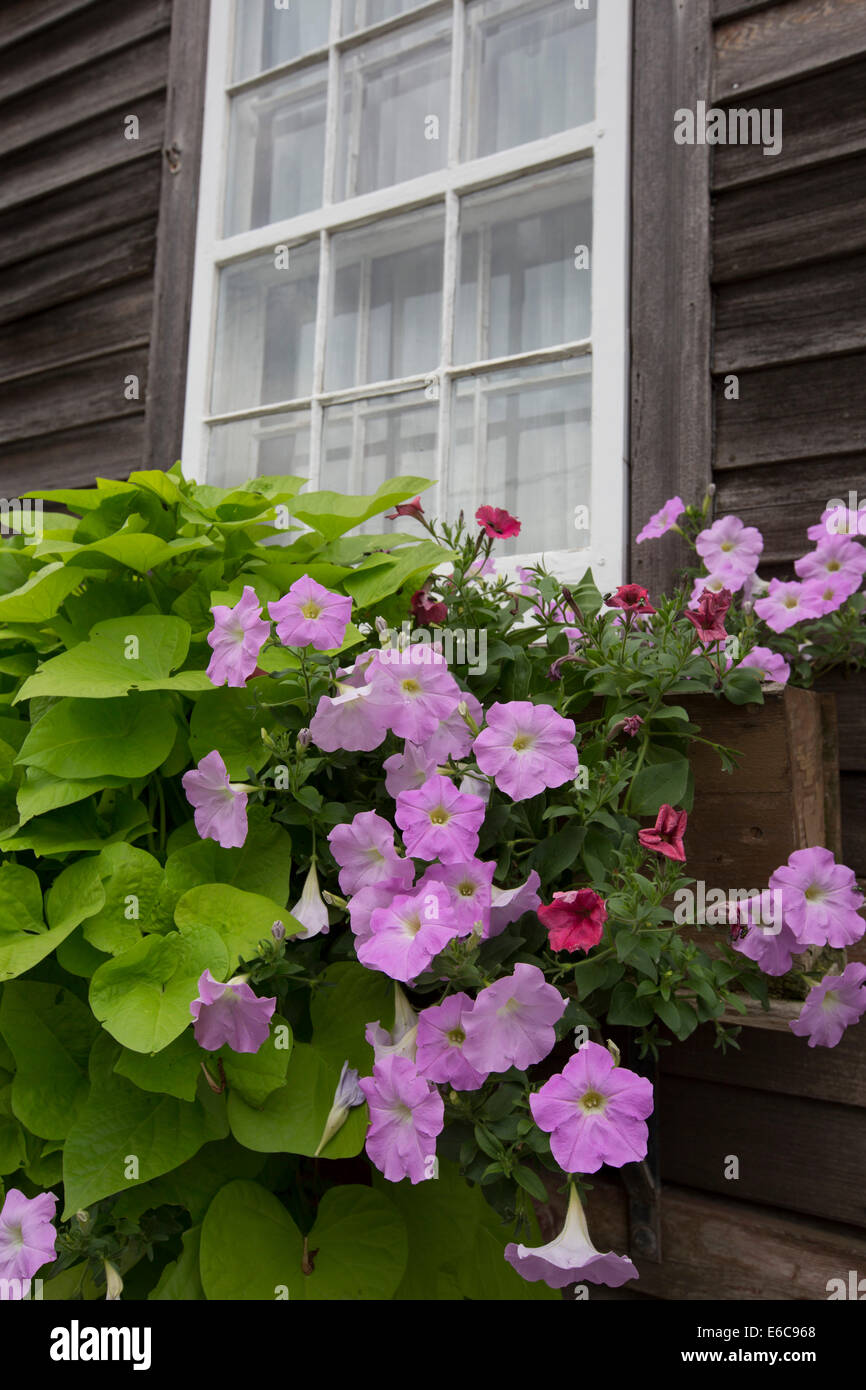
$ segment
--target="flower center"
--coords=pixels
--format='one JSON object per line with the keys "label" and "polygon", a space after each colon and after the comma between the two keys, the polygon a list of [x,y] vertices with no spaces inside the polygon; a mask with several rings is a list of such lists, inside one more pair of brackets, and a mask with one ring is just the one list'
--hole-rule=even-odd
{"label": "flower center", "polygon": [[445,825],[450,821],[450,816],[444,807],[440,805],[433,810],[430,815],[431,823],[435,825]]}
{"label": "flower center", "polygon": [[579,1104],[585,1113],[597,1113],[603,1111],[606,1103],[605,1097],[600,1093],[594,1090],[590,1089],[580,1099]]}
{"label": "flower center", "polygon": [[421,689],[420,683],[415,678],[407,678],[402,681],[401,686],[402,690],[408,694],[413,695],[420,693]]}
{"label": "flower center", "polygon": [[407,933],[413,937],[417,935],[421,928],[421,920],[420,913],[415,912],[404,919]]}
{"label": "flower center", "polygon": [[730,541],[726,541],[721,544],[721,550],[727,552],[731,551],[734,547],[733,542]]}
{"label": "flower center", "polygon": [[447,1036],[449,1043],[454,1046],[461,1046],[465,1041],[466,1036],[464,1031],[458,1026],[448,1031]]}
{"label": "flower center", "polygon": [[474,895],[475,889],[475,885],[470,881],[463,881],[458,886],[457,890],[459,895],[466,898],[470,898]]}
{"label": "flower center", "polygon": [[824,893],[820,886],[816,884],[811,884],[804,894],[805,899],[811,903],[821,903],[824,899]]}
{"label": "flower center", "polygon": [[532,735],[525,734],[518,734],[514,740],[512,746],[516,751],[521,752],[532,746]]}
{"label": "flower center", "polygon": [[309,620],[316,620],[321,616],[322,609],[314,600],[310,600],[301,606],[301,612],[304,617]]}
{"label": "flower center", "polygon": [[18,1248],[23,1248],[24,1244],[23,1229],[21,1223],[17,1224],[11,1224],[6,1227],[5,1236],[9,1243]]}
{"label": "flower center", "polygon": [[408,1106],[402,1103],[398,1103],[394,1108],[393,1112],[396,1118],[403,1123],[412,1123],[412,1111]]}
{"label": "flower center", "polygon": [[832,573],[841,570],[841,563],[837,560],[829,560],[826,566],[827,571]]}
{"label": "flower center", "polygon": [[832,990],[828,990],[821,1001],[822,1008],[826,1010],[835,1008],[839,1002],[839,997],[837,991]]}
{"label": "flower center", "polygon": [[512,1014],[519,1012],[522,1006],[520,1000],[514,997],[510,997],[505,1004],[497,1010],[497,1016],[502,1016]]}
{"label": "flower center", "polygon": [[784,605],[788,610],[798,607],[798,599],[794,596],[790,596],[784,599]]}

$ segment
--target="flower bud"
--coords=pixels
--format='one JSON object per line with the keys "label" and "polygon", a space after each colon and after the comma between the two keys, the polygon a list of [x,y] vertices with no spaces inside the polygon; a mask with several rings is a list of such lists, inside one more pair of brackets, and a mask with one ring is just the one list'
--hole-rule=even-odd
{"label": "flower bud", "polygon": [[299,751],[308,748],[312,739],[311,730],[307,727],[300,730],[297,739],[297,747]]}
{"label": "flower bud", "polygon": [[613,1058],[614,1066],[617,1067],[621,1064],[621,1055],[619,1047],[611,1040],[609,1038],[606,1043],[608,1050]]}
{"label": "flower bud", "polygon": [[281,920],[276,920],[273,924],[271,930],[271,934],[275,942],[280,942],[284,940],[286,934],[284,925]]}
{"label": "flower bud", "polygon": [[472,716],[469,709],[468,704],[465,700],[461,700],[458,706],[458,712],[465,723],[472,733],[477,736],[480,732],[480,728]]}
{"label": "flower bud", "polygon": [[106,1301],[119,1301],[124,1286],[123,1281],[119,1273],[113,1265],[108,1260],[103,1260],[106,1279]]}

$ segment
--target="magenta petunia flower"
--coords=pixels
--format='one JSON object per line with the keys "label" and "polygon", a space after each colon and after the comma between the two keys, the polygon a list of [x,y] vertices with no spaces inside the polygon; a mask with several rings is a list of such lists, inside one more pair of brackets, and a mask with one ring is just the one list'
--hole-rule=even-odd
{"label": "magenta petunia flower", "polygon": [[206,638],[213,652],[206,673],[215,686],[243,687],[256,669],[261,649],[270,636],[270,624],[261,618],[261,608],[253,587],[246,585],[236,606],[217,605],[212,608],[214,626]]}
{"label": "magenta petunia flower", "polygon": [[763,682],[774,682],[778,684],[786,684],[790,676],[790,667],[781,655],[764,646],[755,646],[739,664],[744,667],[755,671],[760,677]]}
{"label": "magenta petunia flower", "polygon": [[379,652],[365,671],[365,678],[372,691],[370,699],[386,726],[398,736],[422,744],[432,737],[442,721],[454,713],[463,696],[443,657],[429,646],[417,644],[404,649],[386,648]]}
{"label": "magenta petunia flower", "polygon": [[474,858],[478,845],[478,832],[485,815],[485,804],[480,797],[461,793],[447,777],[437,775],[430,778],[420,790],[399,793],[395,818],[402,832],[408,855],[430,861],[438,858],[443,864],[458,863]]}
{"label": "magenta petunia flower", "polygon": [[395,880],[408,887],[415,873],[412,864],[398,855],[394,845],[394,831],[390,824],[373,811],[359,812],[350,823],[336,826],[329,832],[328,839],[333,856],[340,867],[339,881],[342,892],[350,895],[365,887]]}
{"label": "magenta petunia flower", "polygon": [[423,590],[418,590],[412,597],[410,603],[410,609],[417,625],[421,627],[444,624],[447,620],[448,610],[446,603],[433,599]]}
{"label": "magenta petunia flower", "polygon": [[284,597],[268,605],[270,617],[277,623],[277,635],[282,645],[300,647],[311,646],[320,651],[332,650],[342,646],[351,614],[352,599],[329,591],[306,574],[294,582]]}
{"label": "magenta petunia flower", "polygon": [[[442,720],[430,738],[425,740],[424,747],[428,755],[439,765],[444,765],[450,756],[455,762],[466,757],[470,750],[475,736],[457,707],[452,714]],[[465,703],[472,721],[479,727],[483,721],[483,709],[477,698],[469,692],[461,692],[460,704]]]}
{"label": "magenta petunia flower", "polygon": [[487,1079],[487,1073],[478,1071],[469,1064],[463,1052],[466,1037],[465,1022],[473,1008],[473,1000],[462,991],[447,997],[440,1005],[430,1007],[422,1011],[418,1019],[416,1064],[420,1073],[433,1082],[451,1085],[456,1091],[473,1091],[479,1089]]}
{"label": "magenta petunia flower", "polygon": [[637,1269],[628,1257],[609,1252],[603,1253],[596,1250],[589,1236],[585,1214],[576,1188],[572,1185],[564,1228],[554,1240],[541,1247],[527,1247],[523,1244],[509,1243],[504,1250],[505,1258],[527,1282],[543,1281],[553,1288],[559,1289],[583,1280],[616,1288],[639,1275]]}
{"label": "magenta petunia flower", "polygon": [[417,496],[409,502],[396,505],[393,512],[386,514],[386,519],[391,520],[396,520],[402,517],[423,521],[425,516],[421,502],[420,496]]}
{"label": "magenta petunia flower", "polygon": [[473,859],[466,862],[432,865],[425,873],[419,883],[419,888],[424,888],[428,881],[438,881],[446,887],[449,893],[451,910],[458,927],[458,935],[465,936],[480,926],[480,935],[486,935],[490,916],[492,878],[496,867],[495,863]]}
{"label": "magenta petunia flower", "polygon": [[638,832],[639,842],[645,847],[673,860],[684,862],[686,857],[683,840],[688,818],[686,811],[678,811],[668,804],[663,804],[658,812],[655,827],[643,829]]}
{"label": "magenta petunia flower", "polygon": [[852,869],[836,863],[832,852],[822,847],[812,847],[792,852],[786,864],[775,870],[769,881],[770,887],[781,889],[784,921],[801,945],[827,945],[838,948],[853,944],[866,933],[866,923],[859,912],[865,900],[856,885],[856,875]]}
{"label": "magenta petunia flower", "polygon": [[649,520],[635,538],[635,543],[640,544],[647,540],[660,538],[675,526],[679,518],[686,510],[684,502],[678,495],[666,501],[660,510],[651,516]]}
{"label": "magenta petunia flower", "polygon": [[542,972],[537,966],[521,962],[515,965],[512,975],[501,978],[478,993],[472,1012],[465,1020],[466,1040],[463,1048],[467,1061],[479,1072],[503,1072],[514,1066],[522,1070],[544,1059],[555,1045],[554,1025],[566,1009],[566,1001],[555,987],[547,983]]}
{"label": "magenta petunia flower", "polygon": [[719,519],[710,527],[700,532],[696,539],[696,548],[709,572],[729,570],[737,571],[744,577],[754,572],[757,568],[764,545],[763,537],[755,527],[746,527],[740,518],[729,515]]}
{"label": "magenta petunia flower", "polygon": [[654,614],[658,611],[650,604],[648,591],[642,586],[635,584],[619,585],[613,593],[606,596],[604,601],[607,606],[617,608],[630,615]]}
{"label": "magenta petunia flower", "polygon": [[437,761],[428,751],[429,745],[418,745],[407,740],[404,747],[404,752],[391,755],[383,764],[386,775],[385,784],[388,795],[396,800],[401,792],[420,789],[436,771]]}
{"label": "magenta petunia flower", "polygon": [[412,1185],[434,1176],[435,1140],[444,1125],[444,1102],[432,1085],[419,1075],[415,1065],[406,1057],[392,1055],[375,1064],[372,1077],[362,1079],[359,1084],[367,1099],[371,1118],[366,1140],[366,1153],[388,1181],[397,1182],[408,1176]]}
{"label": "magenta petunia flower", "polygon": [[647,1118],[653,1111],[653,1089],[650,1081],[625,1068],[616,1066],[608,1049],[589,1041],[570,1058],[562,1072],[546,1082],[537,1093],[530,1095],[530,1109],[538,1127],[551,1135],[551,1152],[564,1172],[594,1173],[605,1163],[615,1168],[646,1157],[648,1137]]}
{"label": "magenta petunia flower", "polygon": [[356,941],[357,958],[369,969],[377,970],[402,983],[412,982],[429,967],[431,962],[457,934],[457,925],[451,909],[448,891],[443,884],[433,881],[411,894],[396,896],[389,906],[374,909],[371,914],[369,934],[360,942]]}
{"label": "magenta petunia flower", "polygon": [[866,965],[857,962],[847,964],[841,975],[828,975],[810,990],[798,1019],[790,1022],[789,1027],[796,1035],[808,1037],[810,1047],[820,1046],[835,1047],[839,1042],[846,1028],[859,1020],[866,1010]]}
{"label": "magenta petunia flower", "polygon": [[767,596],[755,601],[754,608],[757,615],[766,622],[772,631],[780,633],[800,622],[819,616],[814,592],[810,592],[806,585],[793,581],[783,582],[774,578],[770,583]]}
{"label": "magenta petunia flower", "polygon": [[258,998],[244,978],[238,977],[224,983],[216,980],[208,968],[198,979],[198,997],[191,1002],[190,1010],[195,1023],[193,1032],[197,1043],[206,1051],[213,1052],[226,1045],[237,1053],[257,1053],[268,1037],[270,1021],[276,1006],[276,998]]}
{"label": "magenta petunia flower", "polygon": [[819,580],[834,579],[848,586],[848,595],[853,594],[860,586],[866,566],[866,551],[854,539],[844,534],[826,535],[818,544],[815,550],[806,554],[795,562],[795,571],[800,578],[806,580]]}
{"label": "magenta petunia flower", "polygon": [[504,539],[519,536],[522,523],[505,510],[486,505],[481,507],[476,511],[475,518],[488,537],[494,539]]}
{"label": "magenta petunia flower", "polygon": [[185,773],[181,779],[187,799],[194,808],[194,821],[197,832],[202,839],[214,839],[224,848],[238,848],[244,845],[247,834],[247,806],[248,794],[230,782],[226,766],[219,752],[214,750],[201,760],[196,768]]}
{"label": "magenta petunia flower", "polygon": [[539,889],[540,885],[540,876],[536,870],[532,870],[524,884],[512,889],[502,889],[493,885],[491,889],[491,900],[490,923],[486,936],[493,937],[500,935],[512,922],[516,921],[527,912],[536,910],[540,903]]}
{"label": "magenta petunia flower", "polygon": [[608,914],[604,900],[591,888],[584,888],[567,892],[554,892],[551,904],[539,906],[537,916],[548,932],[550,945],[553,951],[567,951],[571,953],[581,949],[586,953],[600,941]]}
{"label": "magenta petunia flower", "polygon": [[516,801],[526,800],[547,789],[559,786],[575,777],[580,763],[574,742],[575,728],[573,721],[562,717],[548,705],[536,705],[529,701],[513,701],[506,704],[494,703],[487,712],[487,726],[475,739],[474,750],[479,768],[494,779],[498,788]]}
{"label": "magenta petunia flower", "polygon": [[314,743],[324,752],[347,751],[371,751],[382,743],[389,729],[378,708],[370,703],[371,686],[357,687],[338,682],[339,694],[335,696],[321,696],[310,724],[310,732]]}
{"label": "magenta petunia flower", "polygon": [[[27,1281],[44,1265],[56,1260],[56,1232],[52,1222],[56,1213],[57,1197],[51,1192],[41,1193],[30,1199],[18,1189],[13,1187],[7,1191],[0,1215],[0,1279]],[[22,1297],[28,1290],[25,1286],[22,1290]]]}

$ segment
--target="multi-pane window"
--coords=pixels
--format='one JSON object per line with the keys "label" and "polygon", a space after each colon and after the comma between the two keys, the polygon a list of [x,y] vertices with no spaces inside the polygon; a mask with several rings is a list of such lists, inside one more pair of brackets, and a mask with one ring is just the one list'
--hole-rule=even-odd
{"label": "multi-pane window", "polygon": [[620,568],[624,530],[629,0],[219,0],[213,9],[184,452],[186,471],[224,486],[257,473],[294,473],[339,492],[369,491],[393,475],[412,473],[437,479],[439,494],[428,506],[450,516],[489,501],[520,516],[523,533],[505,547],[513,558],[540,554],[569,576],[591,562],[612,582]]}

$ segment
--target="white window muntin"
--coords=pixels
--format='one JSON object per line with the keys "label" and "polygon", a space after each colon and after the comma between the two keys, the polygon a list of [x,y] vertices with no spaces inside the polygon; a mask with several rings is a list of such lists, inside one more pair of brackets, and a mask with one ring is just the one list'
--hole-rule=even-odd
{"label": "white window muntin", "polygon": [[[232,82],[236,0],[222,0],[212,7],[183,451],[184,473],[202,482],[206,475],[210,430],[233,421],[260,419],[295,411],[308,412],[311,424],[309,481],[315,489],[320,477],[324,409],[330,404],[428,387],[433,374],[439,381],[437,479],[447,487],[453,387],[459,379],[494,370],[589,356],[592,362],[590,544],[587,548],[543,551],[544,562],[567,580],[574,580],[591,564],[605,588],[623,578],[627,523],[627,413],[628,347],[630,0],[597,0],[595,118],[587,124],[460,164],[464,76],[462,58],[468,0],[432,0],[351,36],[341,37],[342,0],[332,0],[329,45],[239,82]],[[452,67],[447,164],[435,171],[337,203],[325,201],[321,207],[229,237],[222,237],[230,111],[235,94],[327,61],[329,78],[324,167],[324,198],[334,188],[342,52],[451,10],[452,14]],[[592,332],[589,338],[467,364],[452,362],[461,199],[473,193],[584,158],[592,160]],[[332,269],[331,245],[334,234],[392,215],[436,205],[445,209],[444,274],[440,363],[434,373],[325,391],[325,342]],[[281,246],[295,247],[319,241],[319,282],[312,392],[307,396],[214,414],[211,401],[220,270]],[[539,559],[536,553],[509,557],[507,569]]]}

